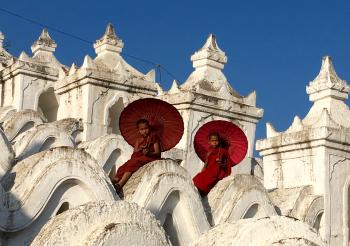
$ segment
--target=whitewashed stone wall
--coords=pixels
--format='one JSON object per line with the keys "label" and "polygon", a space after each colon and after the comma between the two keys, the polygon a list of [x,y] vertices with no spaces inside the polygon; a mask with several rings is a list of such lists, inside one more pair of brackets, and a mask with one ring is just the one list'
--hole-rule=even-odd
{"label": "whitewashed stone wall", "polygon": [[343,100],[348,99],[349,87],[346,81],[340,79],[335,71],[330,57],[324,57],[320,71],[316,78],[310,82],[306,89],[313,104],[309,112],[303,120],[296,116],[291,126],[284,132],[276,132],[271,124],[267,123],[267,139],[257,141],[257,148],[263,157],[264,169],[264,184],[267,189],[278,189],[273,191],[278,201],[285,190],[309,186],[313,189],[308,196],[302,196],[305,200],[310,199],[310,195],[322,197],[323,208],[318,208],[318,213],[311,224],[323,223],[317,227],[322,227],[322,237],[331,245],[348,245],[349,239],[349,178],[350,174],[349,163],[349,144],[350,110]]}

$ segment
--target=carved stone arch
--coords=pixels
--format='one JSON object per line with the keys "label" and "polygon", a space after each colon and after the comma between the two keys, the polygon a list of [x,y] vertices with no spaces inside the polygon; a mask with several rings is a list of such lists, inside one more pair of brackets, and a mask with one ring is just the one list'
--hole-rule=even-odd
{"label": "carved stone arch", "polygon": [[125,96],[117,95],[115,95],[106,105],[104,111],[104,123],[107,127],[107,133],[109,133],[120,134],[119,125],[119,117],[124,107]]}
{"label": "carved stone arch", "polygon": [[62,213],[68,210],[70,206],[70,205],[68,201],[63,201],[59,204],[58,208],[59,206],[59,208],[55,214],[57,215]]}
{"label": "carved stone arch", "polygon": [[36,110],[40,113],[46,118],[48,122],[52,122],[57,120],[57,116],[59,104],[59,102],[52,86],[49,87],[44,89],[43,89],[40,94],[38,92],[38,95],[37,102],[35,102],[36,108]]}
{"label": "carved stone arch", "polygon": [[137,171],[126,184],[124,190],[124,194],[127,201],[135,202],[141,206],[151,211],[162,223],[173,224],[176,230],[167,231],[173,244],[184,245],[188,245],[203,233],[209,229],[209,225],[197,190],[193,184],[191,178],[185,169],[181,167],[173,160],[163,160],[155,161],[146,165]]}
{"label": "carved stone arch", "polygon": [[324,223],[324,200],[323,196],[313,195],[312,192],[312,187],[306,186],[301,193],[294,206],[291,212],[290,211],[290,216],[298,219],[307,223],[318,231],[323,238],[324,234],[323,230],[324,226],[322,223]]}
{"label": "carved stone arch", "polygon": [[49,136],[49,138],[48,136],[42,144],[39,150],[40,151],[38,152],[43,151],[50,149],[54,144],[56,140],[57,139],[53,136]]}
{"label": "carved stone arch", "polygon": [[44,123],[44,119],[39,115],[39,113],[33,110],[29,109],[25,109],[20,111],[13,114],[9,117],[3,122],[3,128],[5,133],[8,137],[11,142],[13,143],[13,141],[17,136],[26,131],[32,128],[36,125]]}
{"label": "carved stone arch", "polygon": [[[171,245],[166,236],[164,231],[155,218],[150,212],[134,204],[123,201],[114,202],[100,201],[98,202],[91,202],[75,208],[71,209],[66,212],[55,217],[46,224],[35,239],[31,245],[75,245],[79,241],[83,245],[102,245],[106,246],[119,245],[142,245],[149,246],[153,245],[166,246]],[[94,226],[91,226],[92,222]]]}
{"label": "carved stone arch", "polygon": [[[1,150],[0,159],[0,180],[2,179],[3,175],[5,175],[11,168],[14,161],[14,159],[15,155],[11,144],[7,138],[7,137],[0,127],[0,152]],[[0,202],[1,200],[1,191],[0,193]]]}
{"label": "carved stone arch", "polygon": [[[0,231],[10,232],[19,231],[26,229],[35,230],[30,225],[39,219],[44,224],[58,209],[58,205],[63,201],[69,202],[73,207],[90,201],[107,200],[113,201],[118,199],[110,182],[109,179],[93,158],[88,154],[82,150],[66,147],[60,147],[38,153],[18,163],[13,167],[12,171],[5,176],[2,182],[4,188],[12,195],[7,197],[7,202],[0,204]],[[11,224],[7,223],[11,218]],[[2,206],[7,203],[6,207]]]}
{"label": "carved stone arch", "polygon": [[252,202],[254,203],[248,206],[247,207],[246,211],[245,211],[243,216],[242,219],[252,218],[257,217],[257,215],[261,209],[260,210],[260,205],[258,203],[254,202]]}
{"label": "carved stone arch", "polygon": [[317,215],[314,222],[313,221],[312,227],[320,234],[321,238],[325,240],[325,218],[324,211],[320,211]]}
{"label": "carved stone arch", "polygon": [[137,95],[133,95],[124,93],[116,93],[118,94],[114,94],[107,102],[104,108],[103,120],[103,124],[107,126],[108,126],[109,116],[109,114],[110,108],[121,100],[122,106],[123,104],[123,108],[121,111],[130,103],[135,100],[140,99],[141,97]]}
{"label": "carved stone arch", "polygon": [[[49,124],[43,124],[35,127],[21,134],[16,138],[16,142],[13,147],[18,160],[21,160],[40,151],[45,150],[50,147],[54,147],[65,146],[74,147],[74,143],[72,137],[68,133],[64,132],[57,127]],[[43,145],[46,143],[46,146]]]}
{"label": "carved stone arch", "polygon": [[45,84],[44,86],[36,91],[34,97],[34,110],[38,111],[39,102],[39,98],[41,94],[45,93],[49,88],[53,88],[54,90],[54,85],[52,84]]}
{"label": "carved stone arch", "polygon": [[131,155],[133,150],[131,146],[125,142],[125,140],[119,135],[111,134],[107,134],[109,135],[102,136],[92,141],[86,142],[79,145],[79,148],[82,148],[96,159],[99,164],[110,177],[114,177],[116,169],[117,168],[128,160]]}
{"label": "carved stone arch", "polygon": [[12,106],[6,106],[4,107],[0,107],[0,123],[4,122],[6,119],[16,112],[16,108],[15,110]]}
{"label": "carved stone arch", "polygon": [[253,217],[258,218],[275,215],[277,214],[272,203],[269,198],[267,193],[264,187],[258,179],[250,175],[236,175],[234,176],[230,176],[218,182],[216,186],[208,193],[208,205],[212,215],[212,225],[217,225],[222,223],[235,221],[240,219]]}

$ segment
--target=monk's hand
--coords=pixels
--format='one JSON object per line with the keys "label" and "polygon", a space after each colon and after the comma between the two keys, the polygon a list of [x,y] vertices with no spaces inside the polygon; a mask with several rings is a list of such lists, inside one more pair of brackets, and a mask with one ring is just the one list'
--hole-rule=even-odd
{"label": "monk's hand", "polygon": [[226,162],[222,160],[217,160],[217,162],[219,166],[219,167],[224,168],[226,167]]}
{"label": "monk's hand", "polygon": [[144,155],[146,155],[150,152],[148,148],[144,148],[142,151]]}

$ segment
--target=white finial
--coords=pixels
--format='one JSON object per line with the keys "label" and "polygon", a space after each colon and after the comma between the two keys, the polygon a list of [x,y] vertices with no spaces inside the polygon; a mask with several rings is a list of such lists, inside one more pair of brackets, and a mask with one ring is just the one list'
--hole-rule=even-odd
{"label": "white finial", "polygon": [[169,91],[170,94],[174,94],[180,92],[180,89],[178,84],[176,80],[173,80],[172,86],[171,87]]}
{"label": "white finial", "polygon": [[164,95],[164,91],[158,82],[157,84],[156,82],[157,93],[158,91],[157,95],[159,96]]}
{"label": "white finial", "polygon": [[67,75],[65,69],[62,67],[60,67],[59,70],[58,78],[61,79],[65,78]]}
{"label": "white finial", "polygon": [[34,56],[41,51],[53,53],[55,50],[57,46],[57,45],[53,39],[50,36],[48,32],[47,28],[44,28],[41,33],[37,41],[35,41],[31,47],[32,53],[33,51]]}
{"label": "white finial", "polygon": [[68,75],[72,75],[77,72],[78,68],[75,63],[73,63],[70,68],[68,74]]}
{"label": "white finial", "polygon": [[295,116],[293,121],[291,125],[287,130],[286,132],[295,132],[303,130],[304,127],[302,121],[299,116]]}
{"label": "white finial", "polygon": [[227,57],[226,57],[224,52],[220,49],[216,41],[216,39],[215,35],[211,34],[207,38],[206,42],[202,48],[196,52],[191,57],[192,62],[193,60],[193,67],[198,68],[204,66],[210,66],[215,68],[222,69],[224,68],[224,64],[227,63]]}
{"label": "white finial", "polygon": [[94,43],[94,46],[96,54],[98,54],[106,51],[118,53],[121,53],[122,49],[124,45],[123,40],[119,39],[115,32],[113,25],[109,23],[103,36]]}
{"label": "white finial", "polygon": [[0,32],[0,49],[3,48],[3,42],[5,37],[4,36],[2,32]]}
{"label": "white finial", "polygon": [[94,62],[90,56],[86,55],[84,58],[83,64],[81,68],[90,69],[95,69],[97,68]]}
{"label": "white finial", "polygon": [[270,122],[267,122],[266,125],[266,132],[267,138],[278,136],[279,134],[274,128]]}
{"label": "white finial", "polygon": [[315,101],[319,99],[331,96],[331,97],[335,97],[343,99],[346,99],[350,89],[346,81],[339,78],[334,68],[331,57],[325,56],[322,60],[321,68],[319,73],[315,79],[308,84],[306,91],[310,96],[310,101]]}
{"label": "white finial", "polygon": [[156,78],[156,74],[155,69],[151,69],[145,76],[145,78],[149,81],[155,82]]}
{"label": "white finial", "polygon": [[23,50],[18,58],[19,60],[24,61],[30,61],[30,59],[28,55],[27,55]]}

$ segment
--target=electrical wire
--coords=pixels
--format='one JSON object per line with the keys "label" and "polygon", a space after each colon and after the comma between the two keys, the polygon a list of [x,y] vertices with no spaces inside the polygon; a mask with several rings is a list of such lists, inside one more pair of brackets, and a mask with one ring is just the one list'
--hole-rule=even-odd
{"label": "electrical wire", "polygon": [[[69,37],[80,41],[91,45],[93,42],[73,34],[69,33],[57,28],[42,23],[14,12],[0,7],[0,11],[1,11],[10,15],[18,18],[43,28],[47,28],[47,29],[55,32]],[[178,81],[176,78],[169,70],[159,63],[154,62],[148,59],[142,58],[129,54],[123,52],[123,55],[130,58],[146,63],[151,64],[155,69],[159,71],[159,81],[160,83],[162,78],[161,73],[161,69],[163,69],[165,73],[167,73],[169,76]]]}

